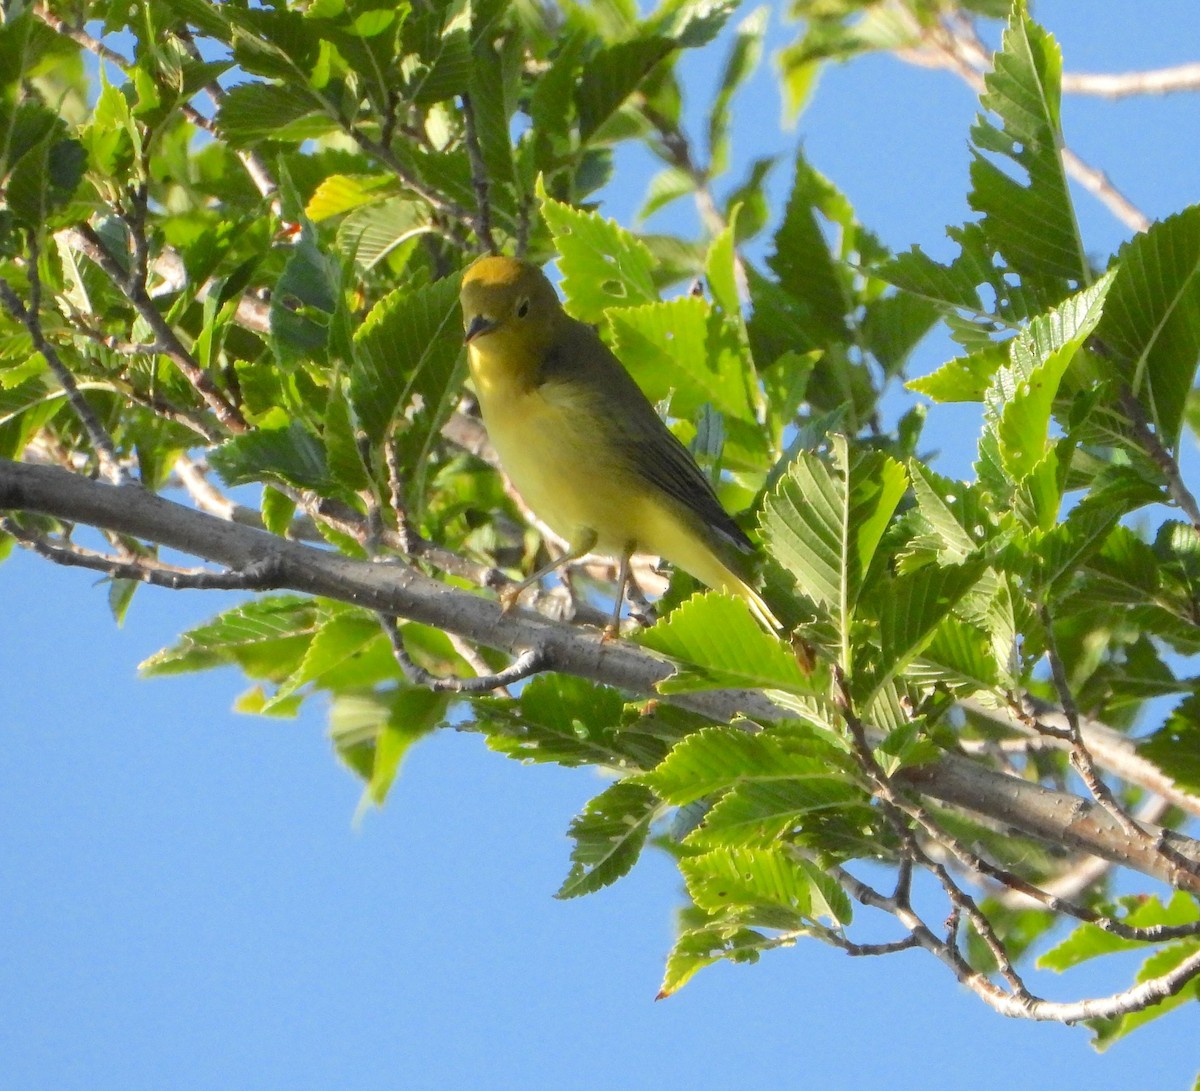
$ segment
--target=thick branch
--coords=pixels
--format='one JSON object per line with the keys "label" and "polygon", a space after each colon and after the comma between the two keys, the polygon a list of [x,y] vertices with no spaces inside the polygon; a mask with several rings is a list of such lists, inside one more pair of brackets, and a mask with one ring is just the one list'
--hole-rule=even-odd
{"label": "thick branch", "polygon": [[[136,488],[108,486],[51,466],[33,466],[0,460],[0,509],[29,510],[155,542],[242,572],[272,557],[279,587],[327,597],[441,628],[472,641],[516,655],[529,648],[542,648],[547,667],[637,693],[651,694],[672,669],[668,662],[623,641],[600,642],[595,632],[545,620],[540,616],[517,608],[506,614],[490,599],[447,586],[411,568],[357,561],[210,516]],[[1101,806],[987,769],[965,757],[945,753],[936,763],[901,771],[893,783],[996,820],[1037,839],[1099,856],[1199,894],[1200,878],[1172,866],[1142,840],[1133,838]],[[784,713],[755,691],[721,690],[668,698],[715,720],[727,722],[740,712],[755,719],[776,720]],[[1200,842],[1147,825],[1146,831],[1189,859],[1200,861]]]}

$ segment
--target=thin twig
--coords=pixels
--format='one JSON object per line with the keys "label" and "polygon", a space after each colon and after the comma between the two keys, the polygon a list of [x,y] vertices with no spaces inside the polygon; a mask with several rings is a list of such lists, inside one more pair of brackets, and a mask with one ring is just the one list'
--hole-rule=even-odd
{"label": "thin twig", "polygon": [[[249,429],[240,411],[221,392],[204,369],[199,365],[155,306],[147,292],[144,281],[127,275],[121,265],[88,223],[68,232],[70,241],[98,266],[127,298],[154,333],[157,342],[162,345],[165,354],[179,369],[222,424],[232,433],[243,433]],[[135,241],[135,248],[143,244]]]}
{"label": "thin twig", "polygon": [[1200,505],[1184,483],[1178,462],[1167,450],[1159,437],[1151,427],[1141,404],[1130,388],[1124,387],[1119,396],[1120,404],[1132,424],[1135,437],[1148,455],[1160,469],[1166,481],[1168,493],[1188,519],[1196,533],[1200,535]]}
{"label": "thin twig", "polygon": [[[70,369],[64,364],[55,347],[47,341],[43,333],[40,318],[35,305],[26,308],[7,280],[0,276],[0,301],[15,319],[25,327],[36,349],[43,357],[63,389],[68,401],[83,427],[96,454],[102,474],[115,484],[129,484],[129,476],[119,459],[114,441],[81,392]],[[32,297],[37,299],[37,256],[35,250],[31,256],[28,272]]]}
{"label": "thin twig", "polygon": [[[951,918],[954,922],[948,942],[953,945],[958,920],[965,915],[991,954],[999,972],[1008,983],[1014,995],[1022,997],[1027,995],[1024,983],[1013,967],[1007,951],[985,914],[979,909],[973,898],[958,886],[944,865],[933,859],[922,849],[905,817],[905,809],[888,776],[876,759],[867,736],[866,728],[854,709],[847,678],[840,664],[834,664],[837,707],[855,743],[855,755],[887,820],[898,837],[909,860],[922,865],[936,877],[954,910]],[[897,886],[897,897],[907,898],[911,880],[904,876]]]}
{"label": "thin twig", "polygon": [[399,627],[394,617],[380,613],[379,619],[390,640],[395,658],[406,678],[415,685],[424,686],[435,691],[470,694],[487,692],[503,688],[546,669],[547,658],[543,651],[537,647],[524,650],[510,666],[499,672],[467,678],[439,677],[430,673],[415,663],[407,653]]}
{"label": "thin twig", "polygon": [[396,522],[396,534],[403,556],[411,556],[413,549],[413,533],[409,522],[406,504],[404,500],[403,473],[400,462],[398,446],[394,435],[389,435],[384,442],[384,452],[388,481],[390,506]]}
{"label": "thin twig", "polygon": [[1032,995],[1015,996],[1000,988],[986,976],[969,965],[955,946],[939,938],[911,907],[881,893],[836,864],[828,869],[831,876],[860,903],[895,916],[908,931],[917,945],[931,953],[946,965],[958,980],[998,1012],[1011,1017],[1071,1024],[1093,1019],[1109,1019],[1143,1010],[1180,992],[1200,974],[1200,951],[1196,951],[1164,974],[1107,997],[1068,1002],[1047,1001]]}
{"label": "thin twig", "polygon": [[470,96],[464,93],[461,97],[465,144],[469,160],[472,184],[475,193],[477,213],[472,222],[474,230],[480,242],[489,254],[498,254],[498,249],[492,232],[489,187],[489,175],[477,134],[474,111]]}
{"label": "thin twig", "polygon": [[1200,63],[1193,62],[1180,65],[1148,70],[1119,73],[1063,73],[1061,84],[1063,93],[1093,95],[1113,99],[1137,95],[1160,95],[1181,91],[1200,91]]}
{"label": "thin twig", "polygon": [[175,590],[268,590],[279,586],[280,569],[274,558],[268,557],[252,563],[240,571],[228,570],[217,572],[200,568],[183,568],[165,564],[148,557],[124,559],[97,552],[63,540],[57,541],[28,531],[11,518],[1,517],[0,528],[43,558],[61,566],[82,568],[99,572],[112,579],[130,580]]}

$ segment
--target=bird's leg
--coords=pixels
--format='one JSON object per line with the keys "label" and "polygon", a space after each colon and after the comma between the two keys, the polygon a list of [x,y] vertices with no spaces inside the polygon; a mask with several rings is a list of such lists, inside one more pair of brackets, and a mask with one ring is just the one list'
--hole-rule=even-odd
{"label": "bird's leg", "polygon": [[520,596],[525,590],[556,570],[588,554],[596,544],[597,536],[594,531],[588,529],[579,533],[576,538],[570,545],[566,554],[553,560],[519,583],[505,588],[499,594],[502,612],[506,613],[515,606]]}
{"label": "bird's leg", "polygon": [[636,543],[630,542],[625,547],[621,554],[618,573],[617,590],[612,618],[603,633],[602,640],[607,640],[619,634],[621,614],[630,577],[630,562]]}

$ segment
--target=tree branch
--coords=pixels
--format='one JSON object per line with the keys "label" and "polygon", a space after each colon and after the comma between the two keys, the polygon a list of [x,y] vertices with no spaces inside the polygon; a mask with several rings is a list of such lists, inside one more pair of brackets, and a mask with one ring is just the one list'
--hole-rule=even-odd
{"label": "tree branch", "polygon": [[[552,622],[520,608],[504,614],[497,602],[441,583],[412,568],[358,561],[207,515],[146,491],[111,487],[52,466],[34,466],[0,460],[0,509],[28,510],[128,535],[185,552],[240,572],[270,557],[278,564],[278,586],[425,623],[513,655],[540,647],[547,667],[638,694],[656,695],[656,685],[672,673],[671,663],[622,640],[602,642],[593,630]],[[967,757],[946,752],[934,763],[900,770],[891,783],[1000,822],[1038,840],[1093,854],[1200,894],[1200,878],[1166,863],[1161,853],[1130,835],[1098,804],[982,767]],[[718,690],[661,697],[722,723],[740,714],[768,722],[786,715],[757,691]],[[1182,835],[1147,825],[1144,830],[1190,860],[1200,861],[1200,843]]]}
{"label": "tree branch", "polygon": [[1119,73],[1063,73],[1061,86],[1064,93],[1093,95],[1113,99],[1137,95],[1161,95],[1174,92],[1200,90],[1200,63],[1193,62],[1185,64],[1157,69]]}

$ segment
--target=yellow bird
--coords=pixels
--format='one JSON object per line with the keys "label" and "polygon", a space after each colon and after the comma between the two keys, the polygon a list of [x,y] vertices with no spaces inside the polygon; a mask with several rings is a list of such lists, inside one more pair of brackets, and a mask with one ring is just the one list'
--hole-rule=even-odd
{"label": "yellow bird", "polygon": [[529,507],[570,545],[568,555],[535,573],[506,596],[510,603],[524,589],[558,567],[591,552],[620,558],[618,598],[609,632],[616,632],[633,552],[662,556],[709,586],[741,596],[764,626],[777,630],[780,624],[748,581],[754,546],[721,506],[710,483],[686,449],[661,420],[641,390],[592,327],[565,314],[554,288],[537,266],[507,257],[487,256],[476,261],[464,275],[461,297],[469,364],[484,423],[506,473]]}

